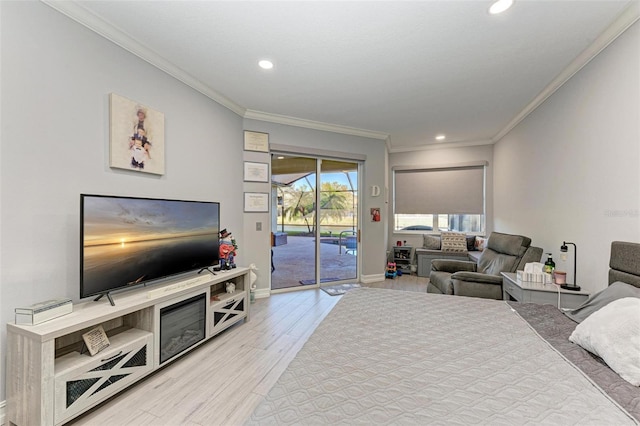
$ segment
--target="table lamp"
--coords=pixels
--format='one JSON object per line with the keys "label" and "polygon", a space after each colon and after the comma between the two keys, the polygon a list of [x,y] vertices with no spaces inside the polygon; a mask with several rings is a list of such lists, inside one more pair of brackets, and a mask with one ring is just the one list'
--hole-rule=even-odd
{"label": "table lamp", "polygon": [[560,287],[567,290],[577,291],[581,290],[580,286],[576,285],[577,281],[576,277],[577,255],[577,247],[575,243],[563,241],[560,251],[564,253],[568,252],[568,245],[574,245],[574,272],[573,279],[574,283],[572,284],[565,283]]}

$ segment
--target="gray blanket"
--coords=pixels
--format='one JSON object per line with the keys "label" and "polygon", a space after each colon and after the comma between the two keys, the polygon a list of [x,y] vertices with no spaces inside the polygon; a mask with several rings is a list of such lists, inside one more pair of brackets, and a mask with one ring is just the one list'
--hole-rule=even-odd
{"label": "gray blanket", "polygon": [[563,315],[561,311],[550,305],[524,304],[510,302],[511,306],[549,343],[586,374],[609,395],[637,419],[640,420],[640,388],[632,385],[623,379],[606,365],[601,359],[569,341],[568,339],[577,324]]}
{"label": "gray blanket", "polygon": [[545,341],[505,302],[430,294],[363,288],[348,292],[319,326],[250,418],[249,424],[502,424],[558,424],[569,425],[636,424],[632,417],[586,376]]}

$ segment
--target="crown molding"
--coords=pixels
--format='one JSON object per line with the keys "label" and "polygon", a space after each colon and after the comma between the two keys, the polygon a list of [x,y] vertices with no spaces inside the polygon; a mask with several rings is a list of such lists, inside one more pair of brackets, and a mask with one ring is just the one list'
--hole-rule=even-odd
{"label": "crown molding", "polygon": [[419,146],[400,146],[393,148],[388,151],[391,153],[416,152],[423,151],[458,148],[476,146],[490,145],[494,144],[494,140],[488,139],[487,140],[465,141],[430,143],[425,145]]}
{"label": "crown molding", "polygon": [[77,22],[138,57],[223,106],[240,116],[244,115],[246,109],[203,83],[167,60],[151,49],[134,40],[131,36],[102,19],[75,2],[69,1],[41,0],[45,4],[64,15]]}
{"label": "crown molding", "polygon": [[244,115],[244,118],[274,123],[317,130],[369,138],[387,141],[389,138],[389,134],[383,132],[373,131],[345,126],[310,120],[288,116],[247,109]]}
{"label": "crown molding", "polygon": [[98,34],[204,95],[242,117],[268,122],[362,137],[380,140],[384,140],[389,153],[418,151],[492,144],[500,140],[530,114],[627,29],[640,18],[640,2],[635,1],[623,11],[617,19],[588,47],[577,57],[519,113],[499,132],[488,141],[471,141],[449,142],[419,146],[392,146],[390,135],[387,133],[356,128],[247,109],[228,98],[168,61],[151,49],[136,41],[129,35],[89,11],[74,1],[41,0],[41,2]]}
{"label": "crown molding", "polygon": [[548,85],[518,114],[499,132],[491,139],[494,143],[500,140],[538,107],[548,98],[567,82],[571,78],[640,18],[640,2],[636,1],[629,5],[607,29],[594,40],[594,42],[583,51]]}
{"label": "crown molding", "polygon": [[387,151],[387,153],[390,153],[392,149],[391,139],[391,135],[390,135],[386,138],[385,143]]}

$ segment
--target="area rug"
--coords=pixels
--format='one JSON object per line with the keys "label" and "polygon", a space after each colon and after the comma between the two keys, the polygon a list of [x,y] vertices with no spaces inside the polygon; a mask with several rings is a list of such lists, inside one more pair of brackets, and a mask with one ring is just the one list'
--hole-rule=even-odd
{"label": "area rug", "polygon": [[[316,280],[314,279],[307,279],[303,280],[299,280],[300,284],[305,285],[311,285],[316,284]],[[321,278],[320,281],[321,283],[328,282],[337,281],[340,279],[335,277],[331,277],[329,278]]]}
{"label": "area rug", "polygon": [[351,290],[355,288],[360,288],[362,285],[355,283],[349,283],[336,285],[331,286],[321,287],[322,290],[331,296],[342,295]]}

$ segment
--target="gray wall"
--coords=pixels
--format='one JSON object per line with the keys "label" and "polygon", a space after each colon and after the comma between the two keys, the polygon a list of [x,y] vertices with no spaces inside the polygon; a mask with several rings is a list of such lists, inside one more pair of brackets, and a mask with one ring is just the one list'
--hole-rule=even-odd
{"label": "gray wall", "polygon": [[[485,188],[486,218],[486,232],[488,236],[493,228],[493,145],[474,146],[453,148],[442,147],[421,151],[394,153],[389,154],[389,185],[391,196],[390,200],[393,200],[393,191],[392,184],[393,176],[392,171],[393,167],[435,167],[474,162],[487,162]],[[406,240],[408,244],[414,247],[421,247],[423,243],[422,238],[423,233],[409,233],[405,232],[399,233],[393,231],[393,207],[391,201],[388,212],[389,220],[389,245],[393,245],[398,240]],[[416,197],[420,194],[420,188],[416,188]]]}
{"label": "gray wall", "polygon": [[[0,2],[2,73],[0,175],[0,294],[1,344],[0,400],[5,400],[5,324],[13,319],[13,308],[56,297],[79,298],[79,193],[90,193],[220,201],[222,225],[232,230],[240,246],[244,246],[242,204],[242,119],[214,102],[40,2]],[[112,91],[165,113],[166,133],[166,174],[161,177],[108,168],[108,95]]]}
{"label": "gray wall", "polygon": [[581,70],[543,104],[494,146],[494,228],[507,232],[518,232],[532,237],[535,244],[554,254],[557,268],[569,271],[568,281],[573,282],[573,254],[569,253],[567,262],[561,261],[559,248],[564,239],[578,245],[578,284],[592,292],[606,287],[610,245],[613,240],[640,242],[640,23],[636,23]]}
{"label": "gray wall", "polygon": [[[386,147],[384,141],[296,127],[253,120],[245,119],[244,124],[245,130],[249,130],[269,133],[270,144],[286,145],[321,150],[335,151],[362,155],[366,155],[362,180],[363,186],[361,197],[363,215],[362,226],[362,240],[360,254],[362,269],[361,274],[365,276],[369,275],[384,274],[384,268],[386,237],[386,217],[383,221],[374,223],[369,220],[368,212],[371,207],[379,207],[384,208],[384,196],[371,197],[370,190],[371,185],[385,186],[385,165]],[[247,221],[245,226],[246,238],[251,242],[255,237],[260,241],[265,241],[264,236],[255,230],[255,221],[259,219],[264,223],[270,223],[270,218],[267,214],[262,217],[252,215]],[[264,248],[256,246],[251,249],[250,257],[262,265],[268,265],[270,253],[268,243]],[[269,284],[264,280],[260,280],[259,288],[268,288]],[[267,274],[258,274],[260,278]]]}

